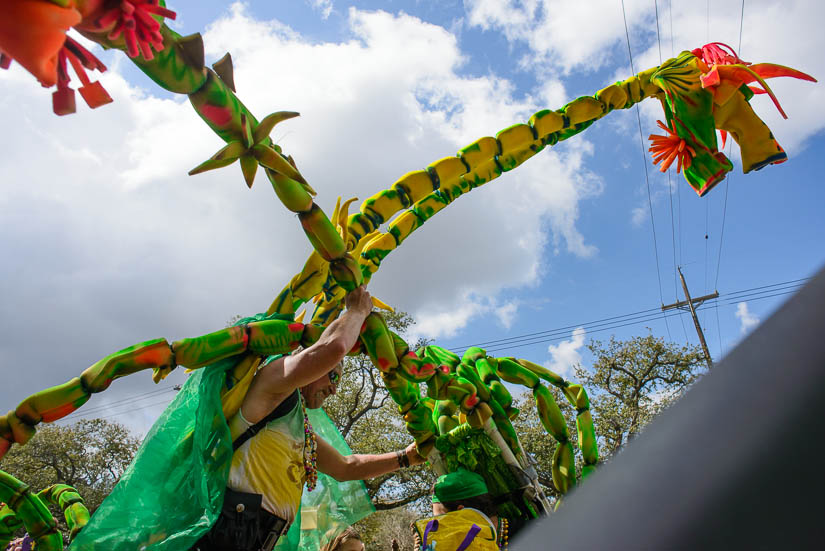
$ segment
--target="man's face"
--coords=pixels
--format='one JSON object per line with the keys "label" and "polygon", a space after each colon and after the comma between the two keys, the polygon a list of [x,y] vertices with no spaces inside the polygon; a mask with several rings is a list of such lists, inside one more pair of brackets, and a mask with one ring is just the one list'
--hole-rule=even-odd
{"label": "man's face", "polygon": [[312,409],[320,408],[327,397],[336,393],[338,384],[340,380],[342,372],[342,365],[338,364],[331,372],[323,375],[313,382],[303,387],[301,391],[307,408]]}

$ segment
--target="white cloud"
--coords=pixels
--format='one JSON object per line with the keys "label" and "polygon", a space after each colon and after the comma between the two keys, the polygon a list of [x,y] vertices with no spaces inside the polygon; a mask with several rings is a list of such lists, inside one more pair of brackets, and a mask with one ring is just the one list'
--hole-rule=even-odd
{"label": "white cloud", "polygon": [[519,304],[518,301],[510,301],[495,309],[495,313],[498,321],[505,329],[510,329],[514,323]]}
{"label": "white cloud", "polygon": [[582,357],[580,351],[584,345],[586,333],[586,331],[582,326],[574,330],[571,334],[571,339],[562,341],[556,345],[549,345],[548,348],[550,359],[544,363],[545,367],[567,378],[573,374],[573,367],[581,363]]}
{"label": "white cloud", "polygon": [[457,301],[452,301],[448,303],[428,304],[420,308],[416,317],[417,323],[409,331],[409,341],[413,341],[420,337],[430,339],[454,337],[461,332],[474,317],[481,316],[492,316],[496,323],[506,329],[510,329],[515,321],[520,301],[514,300],[508,301],[501,304],[493,297],[483,297],[465,290]]}
{"label": "white cloud", "polygon": [[[29,350],[41,350],[38,366],[0,395],[5,403],[66,380],[113,351],[159,335],[171,340],[219,330],[232,315],[259,312],[301,266],[310,248],[296,218],[280,204],[261,173],[251,191],[246,189],[237,165],[193,177],[185,173],[217,151],[223,143],[202,123],[184,97],[170,98],[146,78],[139,87],[124,80],[128,64],[116,53],[92,47],[111,69],[100,78],[115,101],[92,112],[78,99],[78,113],[58,118],[51,113],[50,94],[16,64],[2,74],[4,91],[0,98],[0,119],[16,138],[5,143],[0,170],[6,185],[0,199],[0,281],[6,290],[0,326],[0,365],[30,365]],[[400,176],[449,155],[478,138],[524,120],[564,91],[560,84],[548,83],[536,98],[516,94],[513,84],[496,76],[465,77],[458,74],[465,60],[454,33],[411,16],[349,10],[350,38],[339,42],[311,42],[278,21],[257,21],[237,2],[203,32],[208,63],[231,51],[238,95],[258,118],[276,110],[298,110],[303,116],[276,126],[272,136],[289,153],[318,192],[318,203],[329,213],[338,194],[365,198],[389,186]],[[584,167],[593,153],[586,139],[537,155],[522,168],[454,202],[447,213],[433,218],[385,261],[370,290],[389,303],[416,315],[422,335],[452,336],[479,315],[494,315],[505,328],[515,321],[518,305],[496,298],[505,289],[536,285],[549,247],[586,258],[597,251],[577,229],[580,201],[601,194],[601,181]],[[155,387],[139,374],[125,384],[115,382],[105,398],[112,401]],[[47,348],[42,344],[43,315],[51,319]]]}
{"label": "white cloud", "polygon": [[[587,2],[576,0],[466,0],[469,24],[485,30],[493,29],[502,32],[510,42],[527,44],[530,51],[528,65],[544,69],[549,67],[569,73],[573,69],[597,69],[608,63],[616,55],[626,56],[626,46],[619,43],[624,41],[625,31],[620,4],[611,0],[594,0]],[[651,18],[653,10],[648,3],[640,0],[629,0],[625,3],[630,33],[634,38],[643,32],[650,32],[645,27]]]}
{"label": "white cloud", "polygon": [[416,324],[410,331],[411,336],[410,343],[420,337],[431,339],[439,337],[452,337],[456,335],[464,328],[471,318],[485,311],[489,311],[489,307],[484,305],[477,298],[465,296],[463,301],[456,307],[448,309],[434,308],[421,311]]}
{"label": "white cloud", "polygon": [[[637,72],[656,65],[681,51],[695,48],[712,41],[720,41],[739,49],[741,27],[741,56],[750,62],[768,62],[791,66],[821,79],[825,73],[825,58],[819,54],[825,47],[825,34],[818,28],[825,15],[825,3],[797,0],[778,3],[772,0],[750,0],[743,15],[741,0],[719,0],[713,2],[712,9],[690,2],[659,2],[658,27],[653,3],[640,0],[625,0],[625,5],[634,66]],[[617,66],[610,80],[624,79],[631,73],[621,4],[613,0],[466,0],[469,24],[477,28],[501,32],[511,44],[525,47],[528,51],[519,66],[532,69],[540,80],[544,74],[594,70],[608,66]],[[751,102],[757,115],[766,123],[791,158],[805,147],[807,140],[825,128],[825,113],[820,107],[825,101],[824,86],[787,78],[777,78],[769,81],[790,118],[784,121],[767,96],[757,96]],[[641,106],[643,136],[660,132],[655,126],[655,120],[664,118],[656,102],[643,102]],[[667,197],[661,190],[662,182],[650,181],[654,205]],[[738,147],[734,145],[730,156],[737,172],[742,171]],[[625,134],[629,139],[638,131],[634,119]],[[635,211],[631,216],[636,221],[641,219]]]}
{"label": "white cloud", "polygon": [[634,226],[639,227],[645,223],[649,217],[649,209],[648,205],[642,205],[644,206],[639,206],[632,209],[631,217],[631,221]]}
{"label": "white cloud", "polygon": [[[455,36],[445,29],[406,15],[349,10],[349,21],[355,39],[340,43],[311,44],[278,28],[258,29],[254,42],[237,41],[254,22],[237,6],[229,16],[214,24],[204,38],[214,56],[232,48],[238,92],[253,111],[264,113],[275,108],[300,110],[302,116],[274,132],[319,193],[322,206],[329,210],[336,194],[354,195],[363,199],[387,187],[405,172],[423,167],[482,137],[526,118],[545,105],[531,97],[516,99],[513,84],[495,77],[462,77],[457,73],[465,61]],[[454,202],[447,213],[433,218],[386,260],[371,286],[377,295],[414,314],[432,335],[435,327],[464,326],[464,316],[480,316],[480,310],[470,307],[454,286],[459,285],[471,296],[496,295],[502,288],[536,284],[545,246],[550,244],[563,251],[587,258],[598,251],[576,228],[580,200],[600,194],[602,182],[584,167],[593,153],[585,139],[559,150],[543,152],[516,171]],[[261,71],[271,63],[270,51],[279,51],[278,71]],[[465,268],[483,261],[485,269],[469,271]],[[558,87],[548,86],[542,95],[558,94]],[[278,90],[278,103],[274,106],[270,90]],[[444,312],[462,312],[456,321]],[[284,86],[283,75],[289,75],[289,86]],[[424,316],[436,316],[429,325]]]}
{"label": "white cloud", "polygon": [[332,0],[308,0],[309,4],[316,10],[320,13],[322,18],[325,19],[329,18],[333,10],[334,5]]}
{"label": "white cloud", "polygon": [[760,323],[760,319],[749,311],[748,302],[739,302],[737,305],[737,309],[735,313],[736,318],[740,320],[740,330],[741,334],[746,334]]}

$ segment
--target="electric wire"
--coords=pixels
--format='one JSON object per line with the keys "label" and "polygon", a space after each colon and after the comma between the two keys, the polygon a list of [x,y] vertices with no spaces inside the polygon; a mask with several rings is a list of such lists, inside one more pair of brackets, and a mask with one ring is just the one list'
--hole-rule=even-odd
{"label": "electric wire", "polygon": [[[135,402],[149,398],[153,398],[160,394],[168,392],[173,389],[167,388],[160,389],[157,389],[132,396],[128,398],[130,402]],[[87,408],[83,408],[84,413],[94,412],[100,410],[105,410],[110,408],[110,405],[100,405]],[[74,412],[61,419],[70,419],[78,413]]]}
{"label": "electric wire", "polygon": [[[674,287],[674,297],[678,296],[677,266],[676,257],[676,248],[675,227],[673,203],[673,185],[671,177],[671,171],[666,171],[668,186],[668,194],[670,213],[671,233],[673,264],[672,264]],[[658,0],[654,0],[654,4],[656,17],[657,38],[660,66],[663,61],[658,6]],[[683,316],[679,316],[686,342],[689,342],[688,334],[684,322]],[[671,18],[671,48],[673,48],[672,23],[672,5],[670,6]]]}
{"label": "electric wire", "polygon": [[[658,308],[650,308],[625,314],[608,317],[586,322],[572,324],[561,327],[499,339],[486,340],[471,344],[454,347],[456,349],[465,349],[475,346],[481,346],[505,344],[544,337],[565,332],[580,327],[593,327],[602,326],[610,322],[618,323],[634,319],[641,319],[661,310]],[[801,278],[792,280],[745,289],[719,295],[718,299],[709,299],[705,304],[715,301],[732,301],[737,302],[743,299],[765,293],[771,293],[777,291],[795,290],[801,287],[809,278]]]}
{"label": "electric wire", "polygon": [[[652,229],[657,276],[657,280],[659,291],[661,304],[664,304],[658,250],[650,187],[647,163],[647,158],[645,152],[639,105],[638,102],[635,106],[639,133],[643,164]],[[622,11],[630,65],[632,74],[636,75],[633,61],[626,16],[624,0],[621,0]],[[672,339],[667,318],[663,316],[665,320],[668,334],[670,341]],[[657,34],[658,32],[658,23],[657,25]]]}
{"label": "electric wire", "polygon": [[[494,345],[487,348],[487,352],[495,352],[515,349],[567,339],[569,330],[582,327],[590,334],[661,320],[663,316],[659,314],[660,308],[651,308],[627,314],[613,316],[585,323],[573,324],[560,328],[517,336],[506,339],[498,339],[474,344],[467,346],[450,348],[454,352],[459,353],[473,346]],[[711,308],[710,302],[726,305],[736,305],[744,298],[754,301],[793,294],[811,278],[798,279],[740,290],[725,294],[716,299],[710,299],[695,309],[699,311]],[[96,418],[105,419],[170,403],[168,398],[119,411],[111,411],[124,406],[128,406],[147,398],[153,398],[167,392],[177,391],[180,387],[176,386],[171,388],[151,391],[114,403],[78,411],[57,421],[57,422],[77,420],[88,417],[93,413],[109,412]],[[681,315],[677,309],[670,313],[662,312],[665,318]]]}
{"label": "electric wire", "polygon": [[[720,273],[721,261],[724,239],[724,233],[726,222],[726,216],[730,184],[730,173],[727,173],[724,181],[725,187],[725,192],[723,205],[722,222],[721,227],[714,288],[718,288],[718,284]],[[744,0],[741,1],[739,38],[737,54],[741,56],[741,51],[743,31],[744,11]],[[718,305],[716,314],[717,320],[717,330],[720,349],[720,356],[722,345],[721,326],[719,322]],[[728,156],[730,159],[732,148],[732,141],[728,147]]]}
{"label": "electric wire", "polygon": [[[729,185],[729,173],[725,179],[725,196],[723,208],[722,224],[720,234],[720,240],[717,264],[715,283],[714,288],[718,287],[718,283],[720,271],[724,233],[728,200]],[[745,0],[742,0],[741,4],[739,37],[737,55],[741,56],[743,29]],[[732,142],[729,146],[728,154],[729,158],[732,148]],[[721,334],[720,336],[720,343],[721,341]]]}
{"label": "electric wire", "polygon": [[147,404],[142,406],[138,406],[127,410],[109,414],[97,418],[104,419],[114,417],[133,412],[142,410],[161,405],[168,405],[172,401],[167,399],[165,400],[159,401],[151,404]]}
{"label": "electric wire", "polygon": [[138,395],[129,397],[126,399],[113,403],[87,408],[82,408],[60,419],[59,421],[70,421],[87,417],[91,414],[106,412],[112,410],[113,408],[136,403],[151,398],[156,398],[163,394],[169,393],[176,390],[174,387],[155,390]]}
{"label": "electric wire", "polygon": [[[488,353],[496,353],[505,350],[516,349],[539,344],[543,344],[565,340],[571,338],[569,334],[550,336],[525,342],[521,342],[512,344],[507,343],[486,349]],[[598,333],[612,330],[634,325],[638,325],[650,322],[661,321],[661,316],[657,314],[652,314],[646,317],[642,317],[625,323],[618,323],[603,327],[592,329],[585,328],[588,334]],[[766,294],[750,298],[749,302],[782,296],[791,295],[795,293],[798,289],[793,289],[780,292]],[[738,304],[741,300],[730,300],[732,301],[723,302],[723,306],[730,306]],[[694,309],[698,312],[702,312],[714,306],[709,304]],[[668,317],[678,316],[680,312],[675,312],[665,315]],[[464,352],[460,349],[451,349],[456,353],[460,355]]]}

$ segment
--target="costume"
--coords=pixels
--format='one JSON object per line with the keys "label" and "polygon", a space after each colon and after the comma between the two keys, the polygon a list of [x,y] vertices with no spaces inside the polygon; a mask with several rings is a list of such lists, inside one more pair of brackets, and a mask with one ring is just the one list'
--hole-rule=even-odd
{"label": "costume", "polygon": [[227,372],[238,360],[231,358],[194,372],[154,425],[139,449],[133,461],[112,492],[95,512],[90,521],[71,544],[70,551],[134,551],[141,548],[150,551],[180,551],[188,549],[211,527],[218,517],[223,501],[232,455],[232,442],[228,426],[223,415],[220,392]]}
{"label": "costume", "polygon": [[425,551],[439,551],[443,550],[454,551],[463,551],[469,549],[476,551],[499,551],[497,532],[491,520],[483,512],[470,508],[464,508],[442,515],[416,521],[414,527],[422,544],[421,549]]}
{"label": "costume", "polygon": [[488,489],[483,477],[471,471],[462,468],[458,468],[453,472],[440,476],[434,485],[432,499],[432,503],[443,503],[454,502],[488,494]]}
{"label": "costume", "polygon": [[307,441],[314,444],[314,434],[307,418],[300,392],[296,389],[264,418],[254,424],[245,419],[240,408],[229,422],[234,452],[221,514],[208,533],[193,547],[192,551],[224,551],[229,548],[238,551],[272,551],[275,544],[285,536],[300,507],[304,484],[310,471],[306,469]]}
{"label": "costume", "polygon": [[[304,449],[305,443],[303,410],[299,391],[295,391],[287,400],[292,407],[282,416],[272,420],[256,435],[241,445],[233,455],[227,486],[236,491],[262,494],[264,509],[290,522],[294,520],[300,506],[306,475],[304,464]],[[231,435],[234,440],[254,425],[243,417],[240,409],[229,422]]]}
{"label": "costume", "polygon": [[[219,517],[222,508],[233,461],[233,438],[225,416],[225,403],[234,390],[244,391],[233,398],[239,405],[246,388],[232,375],[235,367],[254,358],[248,353],[222,360],[193,372],[175,398],[157,420],[143,442],[134,459],[114,489],[95,512],[90,521],[71,544],[70,551],[136,551],[179,551],[189,549],[210,530]],[[313,493],[298,494],[301,504],[311,513],[313,530],[301,530],[300,509],[295,516],[292,528],[276,549],[308,551],[317,549],[319,537],[334,525],[351,525],[373,512],[374,508],[362,481],[337,482],[319,472],[318,488]],[[306,412],[318,435],[344,455],[353,453],[322,409]],[[259,315],[239,320],[236,324],[283,318],[278,315]],[[303,424],[300,438],[303,444]],[[274,473],[284,473],[278,467]]]}
{"label": "costume", "polygon": [[[413,525],[421,551],[450,550],[462,551],[469,549],[480,551],[499,551],[499,534],[492,520],[484,512],[465,506],[445,514],[416,521]],[[434,486],[432,498],[433,503],[451,504],[488,495],[488,489],[483,478],[475,472],[460,468],[455,471],[439,477]]]}

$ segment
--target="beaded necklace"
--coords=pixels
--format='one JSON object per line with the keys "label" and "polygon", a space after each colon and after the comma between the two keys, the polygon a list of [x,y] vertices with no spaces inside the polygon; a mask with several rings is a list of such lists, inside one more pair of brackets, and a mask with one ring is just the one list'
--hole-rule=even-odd
{"label": "beaded necklace", "polygon": [[304,455],[304,464],[306,476],[306,481],[307,491],[312,492],[315,488],[318,480],[317,473],[317,437],[308,418],[304,402],[301,399],[302,410],[304,418],[304,430],[305,434]]}
{"label": "beaded necklace", "polygon": [[498,532],[499,536],[499,540],[498,541],[500,550],[507,551],[508,549],[508,540],[509,522],[507,518],[503,517],[499,517],[498,524],[499,524],[499,528]]}

